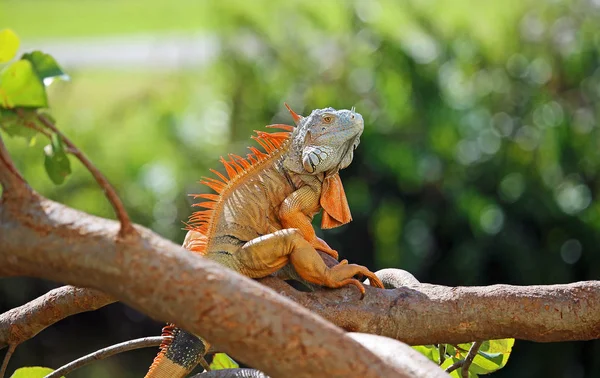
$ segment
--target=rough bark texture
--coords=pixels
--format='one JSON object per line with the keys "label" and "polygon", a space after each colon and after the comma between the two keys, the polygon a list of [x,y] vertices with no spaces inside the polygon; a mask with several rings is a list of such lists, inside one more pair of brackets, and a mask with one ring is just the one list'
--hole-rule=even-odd
{"label": "rough bark texture", "polygon": [[[378,377],[383,376],[410,376],[388,364],[343,333],[340,329],[316,316],[307,310],[249,279],[181,248],[141,227],[136,227],[139,235],[117,240],[119,223],[87,215],[36,195],[22,196],[17,201],[4,193],[0,207],[0,239],[3,249],[0,259],[0,274],[34,276],[86,287],[102,288],[104,292],[157,319],[175,322],[190,331],[204,336],[221,349],[243,362],[250,362],[259,369],[272,376],[312,377],[317,375]],[[276,354],[278,359],[264,358]]]}
{"label": "rough bark texture", "polygon": [[0,349],[10,344],[19,344],[33,337],[49,326],[69,316],[82,312],[95,310],[113,302],[112,298],[98,290],[78,288],[71,286],[65,286],[50,291],[44,295],[24,305],[10,310],[0,316]]}
{"label": "rough bark texture", "polygon": [[412,376],[417,377],[440,378],[449,376],[441,369],[433,370],[429,368],[431,361],[420,353],[406,344],[393,339],[377,335],[353,332],[347,334],[353,339],[357,341],[391,365],[396,366]]}
{"label": "rough bark texture", "polygon": [[[433,371],[430,368],[431,361],[423,355],[407,345],[396,340],[376,335],[359,333],[349,333],[348,335],[388,362],[389,364],[397,366],[415,377],[426,377],[430,378],[443,377],[449,376],[440,369]],[[261,372],[253,369],[230,369],[207,372],[196,375],[193,378],[269,378]]]}
{"label": "rough bark texture", "polygon": [[378,290],[367,287],[366,298],[356,305],[356,295],[350,290],[322,290],[312,293],[298,292],[276,278],[269,277],[259,281],[285,296],[303,305],[335,324],[349,331],[377,334],[400,340],[412,345],[419,345],[439,343],[460,343],[509,337],[540,342],[549,342],[600,339],[600,281],[587,281],[560,285],[528,286],[495,285],[483,287],[450,287],[427,284],[415,284],[391,290]]}

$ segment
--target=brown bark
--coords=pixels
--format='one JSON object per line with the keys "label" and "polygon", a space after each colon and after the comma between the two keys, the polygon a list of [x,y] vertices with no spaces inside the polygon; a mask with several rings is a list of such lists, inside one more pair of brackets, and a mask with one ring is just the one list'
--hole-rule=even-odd
{"label": "brown bark", "polygon": [[[368,296],[358,303],[353,289],[321,290],[315,293],[300,292],[276,278],[264,278],[261,283],[315,312],[337,325],[348,330],[366,333],[372,333],[398,339],[413,345],[468,342],[477,339],[496,339],[509,337],[540,342],[549,342],[596,339],[600,337],[600,283],[596,281],[583,282],[561,285],[523,287],[506,285],[497,285],[485,287],[448,287],[424,284],[414,284],[398,289],[385,291],[368,288]],[[93,310],[115,301],[110,297],[93,289],[83,289],[66,286],[54,290],[31,302],[0,315],[0,348],[13,343],[20,343],[34,336],[48,326],[66,317],[80,312]],[[444,322],[436,321],[443,316]]]}
{"label": "brown bark", "polygon": [[426,377],[430,378],[439,377],[448,377],[441,369],[434,370],[430,369],[431,361],[426,357],[406,344],[393,339],[377,335],[351,332],[347,334],[390,364],[396,366],[404,371],[408,371],[411,376],[418,377]]}
{"label": "brown bark", "polygon": [[443,343],[452,344],[503,338],[514,338],[542,342],[549,342],[600,339],[600,281],[587,281],[561,285],[529,286],[494,285],[483,287],[450,287],[427,284],[413,284],[396,289],[384,290],[368,287],[365,297],[360,303],[356,303],[356,293],[349,289],[329,290],[322,289],[314,293],[299,292],[277,279],[269,277],[259,281],[348,331],[376,334],[400,340],[412,345]]}
{"label": "brown bark", "polygon": [[[315,293],[300,292],[278,279],[270,277],[259,281],[344,329],[366,333],[372,333],[398,339],[413,345],[468,342],[477,339],[496,339],[509,337],[540,342],[549,342],[596,339],[600,336],[600,281],[583,282],[561,285],[523,287],[506,285],[497,285],[485,287],[448,287],[416,283],[393,290],[385,291],[368,288],[368,296],[358,303],[353,289],[321,290]],[[66,286],[54,290],[31,302],[0,315],[0,348],[13,343],[20,343],[34,336],[48,326],[66,317],[80,312],[93,310],[115,301],[110,297],[95,290]],[[443,316],[444,322],[436,321]],[[406,274],[400,270],[399,275]]]}
{"label": "brown bark", "polygon": [[10,344],[19,344],[33,337],[49,326],[69,316],[82,312],[95,310],[113,302],[115,300],[98,290],[79,288],[71,286],[64,286],[50,291],[44,295],[24,305],[10,310],[0,316],[0,349]]}

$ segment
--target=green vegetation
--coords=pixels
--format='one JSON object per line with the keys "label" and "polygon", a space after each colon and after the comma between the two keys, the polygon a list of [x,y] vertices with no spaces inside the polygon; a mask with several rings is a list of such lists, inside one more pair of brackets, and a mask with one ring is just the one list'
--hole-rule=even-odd
{"label": "green vegetation", "polygon": [[[285,100],[299,113],[326,106],[349,108],[354,105],[366,120],[364,136],[353,163],[342,175],[355,220],[350,225],[326,233],[327,241],[346,258],[373,268],[398,267],[411,271],[420,281],[452,285],[563,283],[600,277],[600,258],[595,250],[600,240],[600,205],[596,200],[600,187],[596,172],[600,163],[598,116],[600,93],[599,47],[600,7],[591,2],[347,1],[297,2],[243,1],[204,2],[174,1],[167,6],[157,1],[61,1],[5,0],[0,6],[0,25],[11,27],[28,47],[49,38],[118,36],[127,40],[130,33],[152,33],[158,36],[196,32],[217,38],[220,54],[207,65],[170,70],[89,68],[84,64],[64,67],[73,80],[52,84],[49,96],[52,114],[64,131],[115,185],[134,220],[175,241],[183,239],[182,223],[191,212],[186,194],[204,190],[195,182],[227,152],[243,153],[251,131],[270,123],[291,123],[282,105]],[[38,191],[63,203],[101,216],[112,217],[112,210],[85,169],[72,161],[72,173],[61,186],[55,186],[44,171],[44,141],[38,140],[33,149],[25,139],[5,138],[19,168]],[[518,342],[510,363],[493,376],[555,376],[578,369],[588,376],[600,375],[599,342],[540,345]],[[118,313],[105,326],[121,321]]]}

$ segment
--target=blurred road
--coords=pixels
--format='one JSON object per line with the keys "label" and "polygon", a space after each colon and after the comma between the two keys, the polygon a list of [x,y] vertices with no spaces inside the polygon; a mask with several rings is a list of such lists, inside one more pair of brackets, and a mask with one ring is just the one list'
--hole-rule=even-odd
{"label": "blurred road", "polygon": [[36,49],[51,54],[66,69],[77,68],[140,69],[138,68],[162,70],[204,66],[219,55],[219,42],[217,38],[206,33],[196,34],[175,34],[148,34],[130,35],[119,37],[76,38],[30,41],[21,48],[21,53]]}

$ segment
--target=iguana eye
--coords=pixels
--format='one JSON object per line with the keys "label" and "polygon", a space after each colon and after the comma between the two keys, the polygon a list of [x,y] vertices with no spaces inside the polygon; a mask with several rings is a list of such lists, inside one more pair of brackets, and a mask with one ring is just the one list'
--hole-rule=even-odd
{"label": "iguana eye", "polygon": [[331,124],[329,123],[333,122],[333,116],[327,115],[323,116],[322,119],[323,123],[327,124]]}

